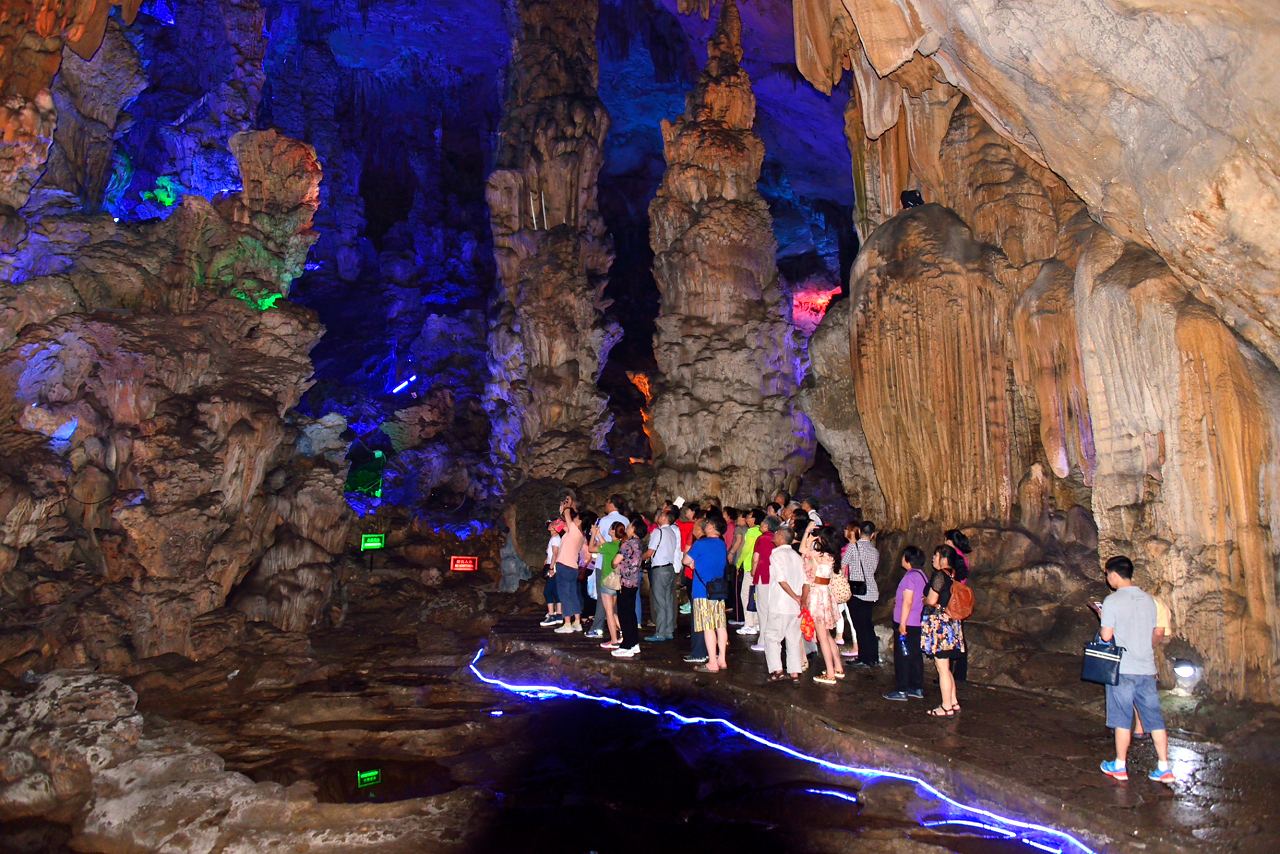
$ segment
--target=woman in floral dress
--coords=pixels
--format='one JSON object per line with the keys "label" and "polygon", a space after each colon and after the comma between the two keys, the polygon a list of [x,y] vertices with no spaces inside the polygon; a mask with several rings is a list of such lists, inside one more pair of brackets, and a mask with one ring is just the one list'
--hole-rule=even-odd
{"label": "woman in floral dress", "polygon": [[834,685],[845,676],[842,660],[832,634],[836,618],[836,608],[828,587],[835,570],[836,532],[828,526],[815,526],[806,531],[801,547],[801,555],[804,559],[806,581],[808,585],[808,597],[805,605],[813,618],[816,630],[816,639],[824,660],[825,671],[813,680],[819,684]]}

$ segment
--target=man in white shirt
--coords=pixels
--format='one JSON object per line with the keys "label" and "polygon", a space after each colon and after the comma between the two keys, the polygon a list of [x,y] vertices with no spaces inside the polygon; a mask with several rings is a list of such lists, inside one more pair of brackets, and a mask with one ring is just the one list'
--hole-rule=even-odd
{"label": "man in white shirt", "polygon": [[[624,501],[619,494],[610,495],[605,504],[606,514],[596,522],[603,542],[612,542],[611,528],[615,522],[621,522],[625,528],[631,521],[619,510]],[[597,595],[595,614],[591,630],[585,633],[584,638],[603,638],[606,619],[603,600]],[[596,589],[599,590],[602,557],[597,553],[592,557],[594,569]],[[639,597],[637,595],[637,621],[640,613]]]}
{"label": "man in white shirt", "polygon": [[[777,681],[789,677],[797,681],[807,665],[800,627],[801,601],[805,591],[805,578],[802,558],[792,547],[794,532],[789,528],[782,528],[774,533],[775,548],[770,557],[770,576],[767,624],[764,634],[765,655],[770,681]],[[783,671],[781,644],[785,641],[787,670]]]}
{"label": "man in white shirt", "polygon": [[676,569],[681,565],[680,542],[680,530],[673,524],[671,514],[665,509],[656,514],[656,528],[650,533],[644,559],[651,561],[650,582],[650,594],[651,608],[656,626],[654,634],[645,638],[645,642],[673,641],[676,623],[675,602]]}

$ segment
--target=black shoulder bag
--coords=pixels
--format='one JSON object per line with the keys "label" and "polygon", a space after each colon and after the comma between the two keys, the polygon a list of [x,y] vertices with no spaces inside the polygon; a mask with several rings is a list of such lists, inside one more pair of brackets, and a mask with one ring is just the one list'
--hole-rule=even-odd
{"label": "black shoulder bag", "polygon": [[858,581],[850,581],[851,594],[854,596],[865,596],[868,590],[867,576],[860,552],[860,540],[854,540],[855,552],[860,570],[862,574],[862,580]]}
{"label": "black shoulder bag", "polygon": [[704,583],[706,590],[708,600],[727,601],[729,593],[729,587],[728,582],[722,572],[720,577],[707,581],[702,579],[697,567],[695,563],[694,570],[694,574]]}

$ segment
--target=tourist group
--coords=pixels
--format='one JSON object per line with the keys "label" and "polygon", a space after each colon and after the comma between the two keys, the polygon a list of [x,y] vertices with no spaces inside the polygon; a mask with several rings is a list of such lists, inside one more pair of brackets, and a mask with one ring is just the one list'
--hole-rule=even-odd
{"label": "tourist group", "polygon": [[[603,516],[578,506],[572,494],[562,498],[557,517],[549,521],[545,571],[547,612],[541,624],[560,633],[584,632],[619,659],[639,655],[643,620],[643,590],[646,586],[654,632],[643,640],[649,644],[675,641],[678,614],[691,614],[691,648],[684,660],[700,671],[714,673],[728,670],[728,629],[755,639],[751,649],[763,655],[768,680],[799,682],[809,668],[810,657],[822,664],[812,681],[832,687],[846,676],[844,658],[854,667],[879,667],[880,657],[872,611],[880,596],[877,575],[880,562],[876,526],[869,520],[851,523],[841,531],[823,523],[816,500],[795,501],[781,492],[766,507],[747,510],[674,501],[663,505],[649,516],[632,511],[618,494],[605,500]],[[920,547],[906,546],[899,559],[904,573],[895,593],[893,613],[895,689],[882,696],[893,702],[924,698],[924,657],[935,660],[942,700],[928,715],[951,718],[961,710],[955,683],[964,680],[967,661],[963,622],[972,610],[973,595],[967,584],[969,543],[963,532],[952,530],[928,559]],[[585,615],[585,604],[594,599],[594,616]],[[845,625],[851,628],[852,644],[845,642]]]}

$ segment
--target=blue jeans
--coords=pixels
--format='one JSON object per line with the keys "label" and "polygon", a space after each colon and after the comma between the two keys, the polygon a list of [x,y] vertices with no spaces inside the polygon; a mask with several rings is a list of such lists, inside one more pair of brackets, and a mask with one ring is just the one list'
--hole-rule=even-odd
{"label": "blue jeans", "polygon": [[1144,729],[1149,733],[1166,728],[1160,705],[1155,675],[1131,675],[1121,673],[1118,685],[1104,685],[1106,693],[1107,727],[1132,730],[1134,723],[1134,710],[1140,715]]}
{"label": "blue jeans", "polygon": [[580,615],[582,610],[582,604],[579,591],[578,572],[576,568],[557,563],[555,576],[563,613],[567,617]]}

